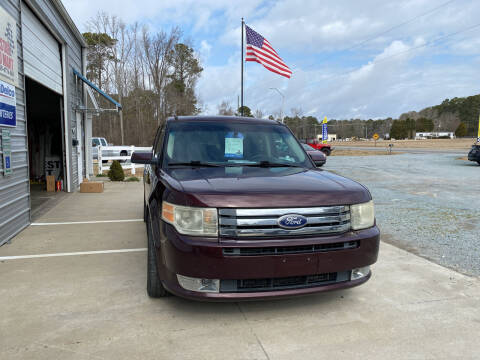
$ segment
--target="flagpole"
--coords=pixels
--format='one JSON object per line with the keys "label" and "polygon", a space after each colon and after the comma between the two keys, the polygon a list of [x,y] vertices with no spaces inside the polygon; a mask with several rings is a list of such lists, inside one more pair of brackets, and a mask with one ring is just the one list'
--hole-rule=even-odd
{"label": "flagpole", "polygon": [[241,109],[241,116],[245,115],[244,114],[244,107],[243,109],[244,103],[244,92],[243,88],[244,80],[244,72],[243,55],[244,43],[243,45],[244,37],[244,20],[242,16],[241,23]]}

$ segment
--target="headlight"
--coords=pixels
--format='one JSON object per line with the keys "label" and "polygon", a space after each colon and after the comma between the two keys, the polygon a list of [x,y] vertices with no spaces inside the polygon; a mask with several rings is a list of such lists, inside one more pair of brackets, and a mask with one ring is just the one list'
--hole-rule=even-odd
{"label": "headlight", "polygon": [[167,202],[162,202],[162,219],[167,222],[173,225],[179,233],[188,235],[207,236],[217,236],[218,232],[217,209],[215,208],[203,208],[182,206],[171,204]]}
{"label": "headlight", "polygon": [[351,226],[352,230],[358,230],[368,228],[373,226],[375,219],[374,210],[374,206],[373,201],[370,201],[366,203],[352,205],[350,206],[351,220]]}

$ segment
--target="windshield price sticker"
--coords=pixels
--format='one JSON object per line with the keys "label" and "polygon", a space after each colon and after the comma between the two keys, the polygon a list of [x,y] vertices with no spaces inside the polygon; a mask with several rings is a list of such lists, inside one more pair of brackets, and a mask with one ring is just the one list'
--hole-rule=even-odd
{"label": "windshield price sticker", "polygon": [[243,134],[230,132],[226,134],[225,141],[225,158],[239,159],[243,158],[244,149],[243,148]]}
{"label": "windshield price sticker", "polygon": [[243,139],[241,138],[225,138],[225,157],[234,158],[242,158],[243,156]]}

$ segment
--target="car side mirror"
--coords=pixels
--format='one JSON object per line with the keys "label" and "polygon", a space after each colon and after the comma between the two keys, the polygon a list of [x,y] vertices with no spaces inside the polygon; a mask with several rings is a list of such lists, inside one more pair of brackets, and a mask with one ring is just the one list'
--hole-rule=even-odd
{"label": "car side mirror", "polygon": [[153,157],[153,153],[151,152],[137,152],[133,152],[131,156],[131,161],[132,163],[145,164],[152,164],[156,163],[156,161]]}

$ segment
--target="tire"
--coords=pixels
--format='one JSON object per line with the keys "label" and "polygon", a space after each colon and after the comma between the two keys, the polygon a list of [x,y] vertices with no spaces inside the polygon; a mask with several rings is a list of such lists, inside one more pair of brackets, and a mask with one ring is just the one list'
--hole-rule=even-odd
{"label": "tire", "polygon": [[477,162],[480,166],[480,161],[478,161]]}
{"label": "tire", "polygon": [[147,276],[147,292],[150,297],[155,298],[159,298],[169,296],[169,294],[162,285],[158,272],[156,255],[152,236],[151,221],[148,215],[147,220],[147,231],[148,243]]}
{"label": "tire", "polygon": [[[147,210],[146,205],[144,200],[143,215],[143,220],[146,224],[147,220]],[[147,230],[148,232],[148,227]]]}
{"label": "tire", "polygon": [[331,154],[331,150],[328,148],[322,148],[321,151],[327,156],[329,156]]}

